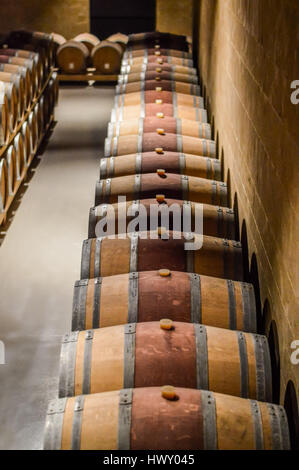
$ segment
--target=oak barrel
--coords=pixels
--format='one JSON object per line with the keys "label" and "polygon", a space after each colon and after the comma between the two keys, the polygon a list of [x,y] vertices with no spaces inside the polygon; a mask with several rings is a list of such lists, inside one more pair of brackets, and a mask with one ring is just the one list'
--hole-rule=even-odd
{"label": "oak barrel", "polygon": [[[51,450],[145,450],[251,450],[290,449],[288,422],[286,412],[282,406],[201,390],[183,388],[149,387],[107,392],[53,400],[48,409],[44,437],[44,450]],[[172,392],[174,399],[167,399],[168,393]]]}
{"label": "oak barrel", "polygon": [[1,63],[2,57],[4,56],[0,56],[0,71],[5,72],[18,74],[22,76],[24,80],[24,97],[21,97],[21,100],[19,100],[19,95],[17,90],[18,117],[21,119],[24,113],[25,106],[29,106],[34,95],[33,89],[34,85],[31,81],[31,76],[28,69],[25,67],[8,63]]}
{"label": "oak barrel", "polygon": [[213,158],[173,152],[164,152],[162,155],[155,152],[146,152],[146,153],[124,155],[113,157],[100,159],[100,179],[107,179],[107,178],[146,173],[155,173],[159,169],[163,168],[166,173],[172,173],[183,174],[191,176],[205,178],[219,181],[221,178],[221,167],[220,160]]}
{"label": "oak barrel", "polygon": [[256,310],[254,289],[251,284],[190,273],[181,272],[162,269],[162,270],[140,272],[76,281],[74,288],[72,322],[72,330],[85,330],[93,328],[99,328],[135,322],[159,321],[166,317],[174,321],[200,323],[221,328],[251,332],[256,332]]}
{"label": "oak barrel", "polygon": [[164,64],[167,64],[173,66],[178,66],[189,67],[194,68],[193,60],[185,58],[173,57],[165,55],[163,56],[149,55],[145,57],[127,58],[124,57],[122,61],[122,66],[124,69],[122,69],[122,74],[125,67],[131,67],[138,68],[146,66],[152,66],[154,63],[158,67]]}
{"label": "oak barrel", "polygon": [[83,43],[71,40],[72,41],[67,41],[58,47],[56,55],[58,66],[62,73],[73,74],[81,73],[85,73],[87,64],[87,60],[89,55],[88,49]]}
{"label": "oak barrel", "polygon": [[17,98],[19,105],[20,112],[20,116],[23,116],[25,108],[29,106],[28,100],[30,96],[27,92],[26,84],[23,77],[19,74],[18,73],[2,72],[1,70],[0,75],[0,81],[3,81],[7,83],[12,83],[15,85],[17,94]]}
{"label": "oak barrel", "polygon": [[186,200],[226,207],[227,205],[227,187],[226,183],[202,178],[165,172],[161,174],[160,169],[155,173],[141,174],[110,178],[103,180],[99,180],[96,184],[95,205],[106,203],[117,203],[119,195],[125,196],[129,202],[136,199],[156,198],[160,194],[167,198]]}
{"label": "oak barrel", "polygon": [[177,64],[166,63],[161,61],[161,63],[157,62],[152,62],[144,63],[133,65],[122,65],[121,70],[121,74],[139,73],[143,72],[154,71],[158,73],[164,72],[181,73],[197,75],[197,72],[195,68],[184,66]]}
{"label": "oak barrel", "polygon": [[0,213],[3,213],[5,209],[8,195],[8,181],[7,164],[5,158],[1,158],[3,159],[0,159]]}
{"label": "oak barrel", "polygon": [[161,119],[154,116],[149,116],[145,118],[137,118],[130,120],[117,122],[117,123],[110,122],[108,125],[108,129],[107,134],[108,138],[117,137],[123,135],[133,135],[153,132],[177,134],[194,137],[202,138],[211,140],[212,136],[211,126],[207,123],[195,122],[191,120],[179,119],[171,117],[165,117],[162,122]]}
{"label": "oak barrel", "polygon": [[16,164],[17,180],[21,179],[26,162],[25,161],[25,152],[23,139],[22,134],[21,132],[18,132],[14,138],[13,143],[13,145],[15,150],[16,160]]}
{"label": "oak barrel", "polygon": [[158,84],[156,80],[148,80],[144,81],[140,81],[128,83],[116,86],[116,94],[130,93],[140,91],[150,90],[161,91],[169,91],[188,94],[198,96],[200,95],[200,86],[198,85],[181,82],[170,80],[160,80]]}
{"label": "oak barrel", "polygon": [[138,105],[148,103],[155,103],[160,104],[167,103],[172,104],[175,106],[189,106],[197,108],[204,108],[204,101],[203,97],[168,91],[161,91],[149,90],[147,91],[142,91],[133,93],[118,95],[115,96],[115,107],[137,106]]}
{"label": "oak barrel", "polygon": [[189,52],[180,51],[175,49],[167,49],[159,47],[160,48],[151,48],[135,50],[127,47],[126,51],[124,55],[124,60],[128,60],[137,57],[147,58],[151,56],[159,57],[160,56],[166,56],[172,58],[176,57],[186,59],[192,60],[192,54]]}
{"label": "oak barrel", "polygon": [[92,63],[93,67],[99,72],[103,74],[118,74],[120,70],[121,65],[121,61],[123,50],[121,46],[115,42],[105,40],[93,48],[91,55]]}
{"label": "oak barrel", "polygon": [[160,81],[169,80],[187,83],[192,84],[198,85],[198,77],[192,74],[180,73],[163,71],[159,72],[155,71],[145,71],[147,72],[134,73],[119,75],[118,84],[124,84],[128,83],[135,82],[150,80],[155,80],[158,87]]}
{"label": "oak barrel", "polygon": [[155,47],[156,44],[162,48],[173,49],[184,51],[188,51],[189,47],[185,36],[158,32],[153,32],[129,34],[128,39],[127,47],[134,49],[142,49],[145,47]]}
{"label": "oak barrel", "polygon": [[8,124],[9,130],[12,134],[16,126],[19,119],[19,110],[17,94],[16,88],[13,82],[6,82],[0,81],[0,93],[2,92],[6,94],[8,102]]}
{"label": "oak barrel", "polygon": [[88,49],[89,51],[90,54],[92,50],[92,49],[99,44],[100,44],[100,41],[97,36],[94,35],[90,33],[81,33],[73,38],[72,40],[75,41],[83,43]]}
{"label": "oak barrel", "polygon": [[154,132],[145,133],[137,135],[121,135],[117,137],[109,138],[105,138],[104,156],[106,157],[124,155],[134,153],[138,153],[155,151],[158,154],[162,154],[166,151],[191,154],[196,155],[207,156],[211,158],[216,158],[216,143],[212,140],[205,139],[172,133],[168,133],[163,129],[161,128]]}
{"label": "oak barrel", "polygon": [[120,45],[123,51],[123,53],[126,49],[126,47],[128,40],[128,36],[124,34],[120,33],[116,33],[111,35],[106,39],[111,42],[115,42]]}
{"label": "oak barrel", "polygon": [[[101,204],[90,209],[88,238],[92,238],[100,236],[100,231],[105,229],[105,234],[110,235],[117,233],[140,231],[149,229],[154,230],[166,223],[170,230],[181,230],[184,222],[188,221],[191,231],[197,233],[202,233],[206,235],[230,239],[235,239],[235,222],[234,213],[232,209],[206,204],[200,205],[194,202],[163,198],[162,202],[152,199],[144,199],[117,203],[108,208],[107,204]],[[138,227],[131,222],[137,215],[139,222]],[[202,224],[195,223],[195,218],[202,216]],[[159,194],[158,199],[162,197]]]}
{"label": "oak barrel", "polygon": [[239,242],[206,236],[200,237],[194,234],[192,241],[187,241],[195,248],[199,246],[202,238],[202,248],[193,250],[185,248],[184,234],[170,231],[159,236],[156,230],[152,232],[140,232],[133,234],[122,234],[113,238],[108,237],[88,239],[83,242],[81,262],[81,279],[85,279],[122,274],[139,271],[150,271],[162,268],[176,271],[189,272],[239,281],[243,280],[242,246]]}
{"label": "oak barrel", "polygon": [[161,127],[163,122],[163,117],[171,117],[202,122],[206,123],[208,122],[206,109],[200,108],[195,108],[190,106],[176,105],[178,106],[166,103],[161,104],[155,103],[147,103],[139,105],[115,107],[111,113],[111,122],[130,120],[138,117],[142,118],[150,116],[161,118]]}
{"label": "oak barrel", "polygon": [[[19,66],[24,67],[28,70],[30,74],[31,90],[33,96],[36,96],[42,84],[43,73],[42,71],[40,62],[36,62],[34,58],[26,57],[22,53],[34,54],[27,51],[16,50],[12,49],[0,49],[0,53],[1,57],[8,57],[8,63]],[[24,87],[27,91],[27,83],[25,83]],[[28,89],[28,93],[30,93],[30,89]]]}
{"label": "oak barrel", "polygon": [[[8,100],[5,91],[1,90],[3,91],[0,91],[0,146],[6,144],[8,138],[9,132],[9,111]],[[1,72],[0,74],[0,81],[1,79]]]}

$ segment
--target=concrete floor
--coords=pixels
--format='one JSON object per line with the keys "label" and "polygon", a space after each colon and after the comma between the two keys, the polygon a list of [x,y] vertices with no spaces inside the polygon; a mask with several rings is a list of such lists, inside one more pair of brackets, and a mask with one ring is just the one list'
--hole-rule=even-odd
{"label": "concrete floor", "polygon": [[59,105],[56,109],[57,125],[31,181],[0,248],[0,338],[6,345],[6,365],[0,365],[0,449],[40,449],[42,445],[43,430],[48,402],[57,396],[60,344],[62,335],[70,330],[73,284],[79,276],[82,239],[87,238],[88,212],[94,201],[94,189],[99,167],[98,159],[101,152],[113,103],[114,87],[84,88],[60,89]]}

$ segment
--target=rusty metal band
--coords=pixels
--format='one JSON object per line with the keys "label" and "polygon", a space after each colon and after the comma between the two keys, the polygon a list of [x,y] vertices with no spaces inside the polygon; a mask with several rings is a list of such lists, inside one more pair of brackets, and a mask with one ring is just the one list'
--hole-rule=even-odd
{"label": "rusty metal band", "polygon": [[251,412],[252,417],[253,421],[254,430],[255,444],[255,450],[264,450],[263,429],[262,418],[260,408],[258,402],[255,400],[250,400]]}
{"label": "rusty metal band", "polygon": [[84,279],[80,281],[76,281],[74,288],[73,302],[72,315],[72,331],[77,330],[85,330],[85,319],[86,301],[87,297],[88,279]]}
{"label": "rusty metal band", "polygon": [[135,355],[136,333],[136,323],[130,323],[124,325],[124,373],[123,380],[124,388],[134,388],[135,370]]}
{"label": "rusty metal band", "polygon": [[102,276],[101,275],[101,250],[102,238],[96,238],[95,245],[94,267],[94,278]]}
{"label": "rusty metal band", "polygon": [[195,341],[196,349],[196,367],[197,385],[197,389],[204,390],[209,390],[208,362],[207,334],[205,325],[198,324],[194,324]]}
{"label": "rusty metal band", "polygon": [[82,416],[84,407],[84,403],[85,397],[81,395],[82,396],[77,396],[75,400],[73,416],[72,430],[71,445],[71,450],[80,450],[81,444],[81,438]]}
{"label": "rusty metal band", "polygon": [[92,327],[95,328],[99,328],[100,326],[100,301],[101,297],[102,279],[103,278],[99,277],[94,279],[94,295],[93,310],[93,314]]}
{"label": "rusty metal band", "polygon": [[117,450],[130,450],[130,444],[131,422],[132,409],[133,389],[124,389],[119,392],[119,403],[118,426],[118,441]]}
{"label": "rusty metal band", "polygon": [[260,335],[252,334],[252,339],[253,339],[255,355],[256,369],[256,380],[257,396],[257,400],[265,401],[266,391],[265,377],[264,358],[264,349],[262,343],[262,338]]}
{"label": "rusty metal band", "polygon": [[60,359],[59,382],[59,397],[61,398],[75,395],[75,375],[74,377],[75,372],[76,352],[78,336],[79,332],[75,331],[68,334],[64,335],[62,341]]}
{"label": "rusty metal band", "polygon": [[128,299],[128,323],[136,323],[138,320],[138,285],[139,277],[138,272],[130,272],[129,275]]}
{"label": "rusty metal band", "polygon": [[43,450],[60,450],[61,448],[62,434],[64,415],[67,399],[66,397],[61,399],[55,399],[50,402],[48,407],[45,428],[44,435]]}
{"label": "rusty metal band", "polygon": [[242,282],[240,284],[242,296],[243,323],[243,327],[242,330],[246,332],[250,332],[255,333],[256,331],[256,316],[255,307],[253,310],[251,304],[251,300],[252,292],[254,296],[254,290],[252,285]]}
{"label": "rusty metal band", "polygon": [[131,238],[130,251],[130,272],[134,272],[138,271],[138,243],[139,239],[138,235],[133,233],[130,238]]}
{"label": "rusty metal band", "polygon": [[229,329],[234,330],[237,328],[236,313],[236,306],[235,293],[234,282],[231,280],[227,280],[228,297],[229,303]]}
{"label": "rusty metal band", "polygon": [[217,203],[217,182],[213,180],[211,182],[211,203],[212,205],[216,205]]}
{"label": "rusty metal band", "polygon": [[82,393],[85,394],[89,394],[90,392],[91,365],[92,351],[93,337],[94,333],[93,330],[88,330],[85,332],[84,353],[83,371],[82,388]]}
{"label": "rusty metal band", "polygon": [[221,238],[222,237],[226,236],[226,234],[224,232],[224,222],[223,209],[220,207],[218,207],[217,210],[217,237]]}
{"label": "rusty metal band", "polygon": [[267,403],[266,405],[268,410],[268,414],[270,423],[272,438],[272,450],[281,450],[283,449],[283,445],[281,432],[280,423],[280,417],[277,409],[277,405],[272,405],[274,404]]}
{"label": "rusty metal band", "polygon": [[189,275],[190,281],[190,292],[191,310],[190,315],[191,313],[191,323],[201,323],[202,319],[202,311],[201,288],[201,284],[200,275],[194,273],[190,273]]}
{"label": "rusty metal band", "polygon": [[227,187],[226,183],[222,182],[219,183],[220,201],[220,205],[224,207],[227,207]]}
{"label": "rusty metal band", "polygon": [[241,332],[238,331],[236,332],[237,336],[239,349],[240,367],[240,396],[243,398],[248,398],[249,392],[249,384],[248,365],[247,348],[245,335]]}
{"label": "rusty metal band", "polygon": [[89,278],[90,270],[90,265],[91,247],[92,239],[88,239],[83,241],[82,249],[81,264],[81,279],[87,279]]}
{"label": "rusty metal band", "polygon": [[204,446],[204,450],[217,450],[218,448],[217,430],[216,417],[216,409],[215,400],[213,392],[202,390],[201,391],[202,412],[203,418],[203,430]]}

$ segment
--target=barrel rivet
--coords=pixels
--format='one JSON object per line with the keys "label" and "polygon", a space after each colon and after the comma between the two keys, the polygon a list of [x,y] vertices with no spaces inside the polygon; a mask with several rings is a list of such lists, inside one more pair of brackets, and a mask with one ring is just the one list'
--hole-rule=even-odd
{"label": "barrel rivet", "polygon": [[171,275],[171,271],[168,269],[160,269],[159,271],[159,275],[162,277],[167,277]]}
{"label": "barrel rivet", "polygon": [[161,388],[161,396],[164,398],[168,400],[174,400],[178,398],[176,394],[176,391],[174,387],[172,386],[166,385]]}
{"label": "barrel rivet", "polygon": [[158,58],[157,61],[157,63],[162,64],[163,64],[163,59],[162,58]]}
{"label": "barrel rivet", "polygon": [[165,178],[166,178],[166,173],[165,169],[157,169],[156,172],[160,177]]}
{"label": "barrel rivet", "polygon": [[163,154],[164,152],[163,148],[161,147],[157,147],[156,149],[155,147],[155,152],[158,154]]}
{"label": "barrel rivet", "polygon": [[157,128],[156,130],[157,134],[161,135],[165,135],[165,132],[163,128]]}
{"label": "barrel rivet", "polygon": [[155,91],[160,92],[164,89],[161,87],[155,87]]}
{"label": "barrel rivet", "polygon": [[161,77],[160,76],[156,76],[155,79],[156,81],[160,81],[161,79]]}
{"label": "barrel rivet", "polygon": [[161,73],[162,72],[162,68],[161,67],[157,67],[156,70],[157,73]]}
{"label": "barrel rivet", "polygon": [[160,45],[158,44],[156,44],[155,47],[155,49],[160,49]]}
{"label": "barrel rivet", "polygon": [[165,195],[163,194],[157,194],[156,197],[156,201],[159,203],[165,202]]}
{"label": "barrel rivet", "polygon": [[156,115],[157,118],[164,118],[164,113],[160,112],[159,111]]}
{"label": "barrel rivet", "polygon": [[169,319],[161,319],[160,322],[160,328],[164,330],[169,330],[173,329],[173,321]]}
{"label": "barrel rivet", "polygon": [[155,104],[163,104],[163,100],[161,99],[156,99],[155,102]]}

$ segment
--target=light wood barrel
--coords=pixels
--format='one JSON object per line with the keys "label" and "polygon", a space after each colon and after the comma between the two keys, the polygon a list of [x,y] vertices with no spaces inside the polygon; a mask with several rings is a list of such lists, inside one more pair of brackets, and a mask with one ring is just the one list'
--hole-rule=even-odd
{"label": "light wood barrel", "polygon": [[149,63],[144,63],[133,65],[122,65],[121,70],[121,74],[127,74],[154,71],[158,73],[165,72],[177,73],[184,74],[192,74],[196,76],[197,72],[195,68],[179,65],[166,63],[162,62],[161,64],[154,62],[147,62]]}
{"label": "light wood barrel", "polygon": [[21,129],[22,139],[23,137],[24,151],[24,162],[27,167],[29,163],[33,152],[32,150],[32,146],[30,128],[27,120],[22,125]]}
{"label": "light wood barrel", "polygon": [[0,213],[3,213],[5,209],[8,195],[8,181],[7,164],[5,158],[0,159]]}
{"label": "light wood barrel", "polygon": [[[83,245],[81,263],[81,279],[85,279],[122,274],[139,271],[150,271],[164,268],[176,271],[189,272],[239,281],[243,280],[242,246],[239,242],[211,237],[204,235],[201,249],[191,250],[185,250],[185,240],[183,234],[170,231],[160,236],[155,232],[140,232],[135,234],[117,235],[112,239],[107,237],[84,240]],[[194,245],[198,247],[200,237],[196,234],[193,238]]]}
{"label": "light wood barrel", "polygon": [[85,330],[93,328],[99,328],[135,322],[159,321],[166,317],[174,321],[200,323],[207,325],[234,330],[256,332],[256,310],[254,290],[251,284],[191,273],[163,270],[139,272],[76,281],[74,289],[72,321],[72,330]]}
{"label": "light wood barrel", "polygon": [[216,143],[212,140],[198,138],[184,135],[167,133],[162,129],[158,129],[158,131],[136,135],[121,135],[117,137],[110,138],[106,138],[105,141],[104,156],[106,157],[130,154],[136,152],[138,153],[155,151],[158,155],[163,153],[165,151],[192,154],[195,155],[207,156],[211,158],[216,158]]}
{"label": "light wood barrel", "polygon": [[105,74],[118,74],[120,70],[121,65],[121,61],[123,50],[121,46],[115,42],[107,41],[108,40],[100,42],[100,44],[94,47],[91,54],[92,64],[96,71]]}
{"label": "light wood barrel", "polygon": [[[16,65],[24,67],[30,72],[30,78],[31,86],[27,91],[27,84],[25,83],[24,88],[30,95],[30,92],[34,98],[36,96],[42,84],[42,72],[40,69],[41,65],[39,61],[36,62],[35,58],[35,54],[28,51],[23,50],[9,49],[0,49],[0,54],[9,58],[9,64]],[[31,96],[28,99],[30,100]]]}
{"label": "light wood barrel", "polygon": [[[151,230],[156,230],[159,226],[164,225],[163,220],[167,220],[170,230],[181,230],[184,220],[190,220],[191,227],[191,231],[197,233],[202,233],[206,235],[230,239],[235,239],[235,222],[234,213],[232,209],[207,204],[199,205],[190,201],[185,201],[173,199],[163,199],[163,202],[158,202],[157,199],[143,199],[113,204],[108,210],[107,205],[103,204],[94,207],[90,209],[88,238],[93,238],[102,235],[97,231],[105,228],[105,234],[110,235],[118,233],[139,231],[151,227]],[[129,222],[138,215],[139,219],[139,226],[137,227]],[[195,222],[196,217],[202,216],[203,218],[203,224],[199,226]]]}
{"label": "light wood barrel", "polygon": [[138,117],[142,118],[150,116],[161,118],[161,127],[163,124],[163,117],[171,117],[208,123],[207,112],[204,108],[196,108],[189,106],[178,105],[176,106],[166,103],[161,104],[155,103],[146,103],[141,105],[115,107],[111,113],[111,122],[130,120]]}
{"label": "light wood barrel", "polygon": [[92,49],[99,44],[100,44],[100,40],[94,35],[90,33],[81,33],[73,38],[72,40],[75,41],[83,43],[88,49],[89,51],[90,54],[92,50]]}
{"label": "light wood barrel", "polygon": [[28,124],[30,132],[31,140],[31,148],[32,154],[36,152],[38,144],[38,134],[36,116],[34,112],[35,111],[31,111],[28,118]]}
{"label": "light wood barrel", "polygon": [[[157,450],[265,450],[290,450],[290,442],[287,416],[283,406],[208,391],[183,388],[172,389],[156,387],[121,390],[53,400],[49,406],[45,425],[44,450],[142,450],[146,449]],[[173,393],[174,399],[168,399],[167,390]]]}
{"label": "light wood barrel", "polygon": [[150,80],[155,80],[158,87],[160,81],[168,80],[173,81],[181,82],[189,84],[193,84],[198,85],[198,77],[193,74],[180,73],[163,71],[159,72],[155,71],[145,71],[147,72],[134,73],[119,75],[118,84],[124,84],[128,83],[135,82]]}
{"label": "light wood barrel", "polygon": [[[28,69],[25,67],[8,63],[1,63],[0,64],[0,71],[5,72],[11,73],[18,74],[22,76],[24,80],[24,96],[19,101],[19,94],[17,90],[16,91],[17,95],[18,115],[19,120],[23,117],[25,106],[27,106],[31,103],[32,97],[34,94],[32,90],[31,77]],[[0,57],[0,62],[1,62],[1,55]]]}
{"label": "light wood barrel", "polygon": [[15,150],[13,145],[10,145],[7,150],[5,154],[5,158],[7,163],[8,185],[8,195],[11,196],[14,192],[17,179],[16,155]]}
{"label": "light wood barrel", "polygon": [[80,42],[74,41],[68,41],[58,47],[57,54],[57,61],[61,72],[69,74],[83,73],[86,71],[87,61],[89,54],[88,48],[84,44]]}
{"label": "light wood barrel", "polygon": [[158,55],[160,56],[152,55],[146,55],[148,56],[140,57],[128,58],[124,57],[122,62],[122,66],[138,67],[154,65],[158,67],[162,65],[167,64],[173,66],[194,67],[193,60],[185,58],[174,57],[166,55]]}
{"label": "light wood barrel", "polygon": [[192,60],[192,54],[188,52],[181,51],[173,49],[165,49],[159,47],[157,48],[151,48],[136,50],[130,49],[128,46],[124,55],[124,60],[133,58],[138,57],[146,58],[150,56],[154,56],[157,57],[164,56],[172,58],[175,57]]}
{"label": "light wood barrel", "polygon": [[125,94],[141,91],[151,90],[160,91],[169,91],[188,94],[198,96],[200,95],[200,86],[198,85],[181,82],[170,80],[160,80],[158,84],[156,80],[147,80],[145,81],[140,81],[128,83],[116,86],[116,93],[119,94],[127,93]]}
{"label": "light wood barrel", "polygon": [[203,97],[168,91],[163,91],[147,90],[149,91],[144,91],[120,95],[115,95],[115,107],[122,107],[143,105],[149,103],[154,103],[161,104],[166,103],[171,104],[174,106],[190,106],[196,108],[204,108],[204,101]]}
{"label": "light wood barrel", "polygon": [[16,88],[13,82],[6,82],[0,81],[0,93],[2,92],[6,94],[8,102],[8,123],[9,131],[12,133],[16,127],[17,123],[19,119],[19,110],[17,94]]}
{"label": "light wood barrel", "polygon": [[17,99],[19,104],[20,114],[22,116],[23,116],[25,108],[29,105],[28,101],[29,97],[29,95],[27,95],[25,85],[26,87],[25,82],[23,77],[17,73],[4,72],[0,72],[0,81],[3,81],[8,83],[12,83],[15,85],[17,94]]}
{"label": "light wood barrel", "polygon": [[[6,144],[8,138],[9,132],[9,109],[8,100],[5,91],[0,91],[0,145],[2,145]],[[0,74],[0,81],[1,79],[1,72]]]}
{"label": "light wood barrel", "polygon": [[120,45],[124,53],[128,40],[128,36],[124,34],[120,33],[116,33],[111,35],[107,38],[108,41],[113,42],[114,42]]}
{"label": "light wood barrel", "polygon": [[56,56],[59,46],[65,43],[66,41],[65,37],[60,34],[52,32],[51,34],[53,39],[54,55],[54,62],[56,67],[58,67],[57,58]]}
{"label": "light wood barrel", "polygon": [[205,157],[173,152],[164,152],[162,155],[155,152],[145,152],[147,153],[116,156],[118,157],[102,158],[100,161],[100,179],[105,179],[113,177],[117,177],[147,173],[156,173],[158,169],[165,169],[165,173],[173,173],[221,181],[221,167],[220,160]]}
{"label": "light wood barrel", "polygon": [[116,137],[126,135],[133,135],[154,132],[162,132],[200,138],[211,140],[212,136],[211,127],[208,123],[195,122],[190,120],[178,119],[171,117],[166,117],[162,120],[154,116],[150,116],[145,118],[137,118],[130,120],[116,123],[110,122],[108,125],[108,130],[107,134],[108,138]]}
{"label": "light wood barrel", "polygon": [[171,173],[164,173],[160,175],[159,169],[156,173],[141,174],[110,178],[98,181],[96,184],[95,205],[106,203],[117,203],[119,195],[126,196],[128,201],[139,199],[156,198],[157,195],[163,195],[167,198],[183,200],[190,200],[190,201],[227,207],[227,183],[190,176]]}
{"label": "light wood barrel", "polygon": [[26,162],[25,155],[24,143],[23,139],[22,134],[21,132],[17,132],[19,133],[14,137],[13,144],[15,150],[16,160],[16,164],[17,180],[20,180],[22,176],[25,166]]}
{"label": "light wood barrel", "polygon": [[59,397],[71,396],[131,388],[155,386],[162,386],[167,383],[173,386],[208,390],[235,396],[270,402],[272,401],[272,384],[271,363],[268,342],[265,336],[190,323],[168,321],[166,325],[168,329],[163,328],[163,319],[159,322],[133,323],[66,334],[62,342],[59,381]]}

